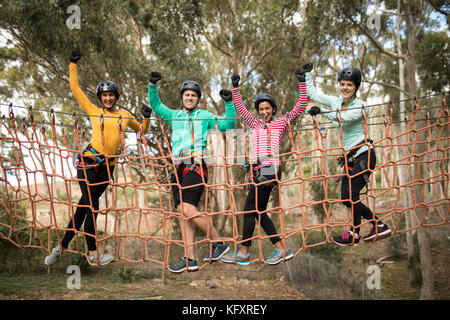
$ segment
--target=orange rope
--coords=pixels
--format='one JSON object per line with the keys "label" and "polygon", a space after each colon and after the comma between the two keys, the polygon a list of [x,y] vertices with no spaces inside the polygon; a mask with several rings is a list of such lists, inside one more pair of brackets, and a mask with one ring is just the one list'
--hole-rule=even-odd
{"label": "orange rope", "polygon": [[[47,134],[44,126],[38,128],[30,110],[26,124],[17,120],[10,106],[8,117],[0,120],[0,237],[22,248],[39,248],[49,253],[53,245],[50,235],[56,233],[56,242],[61,243],[60,232],[67,231],[66,225],[73,216],[80,195],[78,183],[71,160],[74,152],[80,153],[86,141],[75,120],[72,124],[73,137],[68,137],[63,127],[58,133],[54,112],[50,114],[51,135]],[[374,170],[365,169],[371,172],[370,182],[361,198],[380,219],[386,220],[395,234],[423,227],[449,224],[449,187],[450,124],[449,111],[444,98],[437,117],[432,119],[428,111],[423,122],[417,118],[420,108],[416,101],[410,119],[405,118],[407,132],[393,133],[393,108],[389,109],[388,119],[384,119],[384,136],[373,141],[378,161]],[[166,267],[169,263],[172,246],[181,247],[187,256],[187,247],[183,240],[174,237],[173,219],[187,219],[174,209],[171,197],[171,182],[167,179],[176,169],[165,125],[160,121],[161,140],[152,138],[152,143],[156,144],[157,154],[152,154],[148,141],[143,139],[142,122],[136,137],[137,156],[132,152],[126,141],[133,135],[123,132],[120,119],[117,124],[121,139],[121,155],[104,155],[107,166],[111,158],[116,158],[117,182],[109,176],[111,189],[105,192],[105,205],[98,210],[103,223],[97,221],[95,237],[102,250],[106,250],[108,243],[115,242],[115,259],[131,262],[154,262]],[[343,134],[339,115],[338,146],[326,148],[327,134],[317,119],[313,118],[313,132],[296,132],[288,122],[286,141],[290,144],[289,151],[278,155],[283,166],[288,166],[290,171],[277,179],[279,203],[266,210],[280,220],[279,235],[283,242],[301,240],[295,255],[308,248],[329,243],[332,230],[353,225],[351,210],[344,207],[340,198],[328,191],[336,186],[335,179],[350,174],[346,171],[340,174],[335,158],[345,151],[342,147]],[[227,156],[227,146],[217,155],[205,154],[205,159],[220,159],[213,163],[208,163],[210,178],[207,184],[202,176],[202,184],[206,187],[200,212],[208,216],[208,227],[217,216],[232,218],[227,231],[222,237],[234,250],[241,241],[242,231],[238,229],[238,219],[244,214],[241,201],[245,186],[256,183],[247,181],[238,176],[244,172],[237,155]],[[252,240],[258,241],[258,257],[250,262],[263,260],[262,248],[268,236],[262,231],[259,222]],[[244,146],[245,158],[250,158],[244,124],[236,133],[234,142]],[[314,199],[310,184],[320,180],[325,196],[321,199]],[[216,192],[226,192],[227,198],[224,209],[214,210],[218,198],[211,196]],[[225,170],[225,180],[214,183],[211,174],[216,169]],[[320,242],[309,242],[313,231],[323,231],[326,237]],[[134,257],[129,256],[128,242],[133,239],[139,244]],[[85,255],[78,238],[68,251]],[[320,222],[312,208],[320,204],[326,215]],[[415,222],[410,228],[403,226],[402,219],[407,214],[412,216]],[[205,243],[210,247],[209,230],[204,237],[197,240],[193,245]],[[365,137],[369,138],[367,130],[369,120],[362,109]],[[149,249],[149,242],[160,247],[159,257]],[[396,177],[402,171],[407,182],[400,186]],[[407,192],[411,197],[412,203],[401,204]],[[223,139],[216,122],[214,132],[218,138]],[[425,153],[417,153],[418,145],[425,145]],[[424,215],[418,216],[417,209],[427,207]],[[414,168],[417,163],[421,163],[422,172],[416,172]],[[315,162],[320,164],[317,170],[312,164],[307,172],[306,166]],[[63,187],[56,188],[57,180],[63,181]],[[176,174],[174,183],[182,190]],[[360,226],[365,228],[370,221],[363,221]],[[73,230],[79,235],[85,235],[85,231]],[[194,138],[192,120],[189,124]],[[102,144],[105,138],[102,125]],[[419,138],[422,132],[425,140]],[[199,267],[204,268],[208,262]]]}

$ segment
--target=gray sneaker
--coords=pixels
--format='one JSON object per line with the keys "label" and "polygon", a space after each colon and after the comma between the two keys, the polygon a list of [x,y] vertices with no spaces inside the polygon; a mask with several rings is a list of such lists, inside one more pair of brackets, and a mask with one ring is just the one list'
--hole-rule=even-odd
{"label": "gray sneaker", "polygon": [[52,266],[56,264],[60,259],[61,255],[61,251],[59,245],[57,245],[52,251],[52,253],[45,258],[45,261],[44,261],[47,266]]}
{"label": "gray sneaker", "polygon": [[90,264],[91,263],[95,265],[106,265],[112,261],[114,260],[114,256],[110,254],[101,254],[97,262],[97,254],[96,252],[93,256],[89,257]]}
{"label": "gray sneaker", "polygon": [[220,259],[222,261],[228,263],[234,263],[242,265],[246,265],[250,264],[250,253],[245,254],[239,251],[239,248],[236,253],[232,252],[222,256]]}
{"label": "gray sneaker", "polygon": [[[276,249],[270,254],[266,260],[266,263],[270,265],[275,265],[279,263],[284,260],[285,262],[293,257],[293,255],[289,250],[289,248],[286,248],[288,249],[279,251],[281,250]],[[286,251],[286,255],[285,253]]]}

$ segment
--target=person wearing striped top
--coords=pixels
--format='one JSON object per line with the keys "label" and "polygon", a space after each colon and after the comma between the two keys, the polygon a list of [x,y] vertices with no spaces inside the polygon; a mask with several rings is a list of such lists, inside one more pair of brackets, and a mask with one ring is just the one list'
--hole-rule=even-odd
{"label": "person wearing striped top", "polygon": [[281,178],[281,163],[278,156],[281,143],[286,132],[288,123],[292,123],[305,111],[307,104],[307,94],[305,80],[305,75],[303,71],[297,71],[296,75],[299,80],[299,93],[297,105],[287,114],[276,118],[274,117],[277,110],[277,105],[274,97],[266,93],[258,95],[255,100],[255,108],[259,117],[252,115],[245,106],[241,96],[239,87],[240,75],[232,75],[233,95],[236,110],[251,130],[251,152],[250,181],[249,192],[244,203],[243,242],[237,251],[225,255],[220,259],[224,262],[246,265],[250,263],[249,247],[251,246],[251,240],[255,227],[256,221],[260,221],[261,226],[275,246],[274,250],[265,261],[269,264],[273,265],[293,257],[289,250],[284,248],[284,244],[281,240],[271,219],[265,211],[268,203],[271,191]]}

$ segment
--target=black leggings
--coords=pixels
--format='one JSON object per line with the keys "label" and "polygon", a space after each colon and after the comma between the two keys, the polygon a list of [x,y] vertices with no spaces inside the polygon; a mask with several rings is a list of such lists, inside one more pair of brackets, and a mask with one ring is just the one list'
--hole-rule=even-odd
{"label": "black leggings", "polygon": [[[266,210],[270,195],[271,192],[276,183],[272,182],[267,182],[267,183],[258,185],[257,189],[252,183],[249,188],[249,192],[245,201],[244,208],[243,235],[242,240],[252,238],[256,223],[260,218],[260,225],[268,236],[277,234],[276,228],[267,213],[258,213]],[[276,179],[273,167],[265,167],[261,169],[261,175],[264,175],[264,178],[268,180]],[[271,242],[274,244],[282,240],[277,236],[273,237],[270,237]],[[242,245],[249,247],[251,244],[251,239],[242,243]],[[261,182],[261,176],[254,178],[254,182],[257,183]],[[255,206],[256,190],[257,190],[257,212]],[[279,180],[281,176],[281,171],[279,168],[277,174]],[[270,174],[266,174],[268,170]]]}
{"label": "black leggings", "polygon": [[[81,189],[82,195],[73,218],[71,219],[67,228],[72,229],[73,227],[73,220],[75,221],[75,229],[79,231],[84,221],[84,232],[93,235],[95,235],[95,226],[94,221],[96,221],[98,212],[93,213],[91,209],[91,205],[96,212],[99,208],[99,199],[106,189],[110,182],[109,176],[113,177],[114,166],[110,166],[110,173],[108,177],[108,171],[106,165],[98,166],[98,173],[95,172],[95,169],[90,169],[86,170],[88,180],[90,184],[102,183],[97,185],[87,185],[85,181],[78,181]],[[75,231],[68,230],[65,234],[61,242],[62,248],[67,248],[70,242],[75,235]],[[95,236],[91,236],[86,234],[85,236],[89,252],[90,251],[96,251],[96,240]],[[83,169],[77,171],[77,177],[80,179],[86,179]]]}
{"label": "black leggings", "polygon": [[[369,177],[371,172],[367,170],[367,173],[356,176],[355,175],[368,168],[369,156],[370,155],[370,169],[374,170],[376,162],[376,157],[374,148],[370,148],[370,153],[367,151],[362,153],[357,157],[355,159],[355,163],[352,171],[349,172],[351,177],[344,176],[342,180],[341,191],[341,200],[351,200],[352,202],[348,201],[344,201],[343,204],[351,209],[353,208],[353,225],[350,229],[359,234],[360,229],[361,219],[363,217],[368,220],[374,219],[378,220],[378,219],[369,208],[360,201],[360,193],[361,191],[367,183],[364,176]],[[371,220],[372,225],[376,223]],[[351,185],[351,191],[349,190]],[[355,203],[356,201],[360,202]]]}

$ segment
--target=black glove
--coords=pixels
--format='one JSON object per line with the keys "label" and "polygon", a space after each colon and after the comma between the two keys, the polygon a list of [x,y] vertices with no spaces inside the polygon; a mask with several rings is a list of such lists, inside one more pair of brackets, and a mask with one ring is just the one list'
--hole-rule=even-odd
{"label": "black glove", "polygon": [[231,78],[233,87],[237,87],[239,86],[240,76],[238,75],[233,75]]}
{"label": "black glove", "polygon": [[295,75],[296,75],[299,81],[299,82],[303,82],[307,81],[305,79],[305,75],[306,75],[304,71],[298,70],[296,72],[295,70]]}
{"label": "black glove", "polygon": [[152,109],[148,106],[146,104],[142,104],[141,111],[143,116],[148,119],[148,117],[149,119],[152,113]]}
{"label": "black glove", "polygon": [[321,111],[320,107],[316,106],[311,107],[308,111],[308,112],[311,116],[315,116],[321,112]]}
{"label": "black glove", "polygon": [[76,62],[81,58],[82,54],[79,50],[75,50],[74,52],[73,50],[70,56],[70,62],[74,63],[78,63]]}
{"label": "black glove", "polygon": [[161,81],[161,73],[157,72],[151,72],[150,78],[149,80],[152,84],[156,84],[160,79]]}
{"label": "black glove", "polygon": [[221,97],[222,97],[225,102],[233,101],[232,100],[232,92],[230,90],[222,89],[219,93]]}
{"label": "black glove", "polygon": [[313,64],[314,63],[310,62],[304,65],[303,66],[303,71],[306,72],[311,72],[313,69]]}

